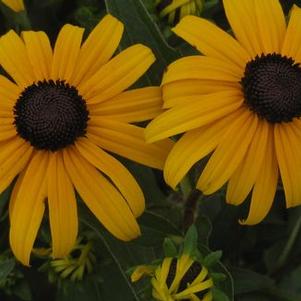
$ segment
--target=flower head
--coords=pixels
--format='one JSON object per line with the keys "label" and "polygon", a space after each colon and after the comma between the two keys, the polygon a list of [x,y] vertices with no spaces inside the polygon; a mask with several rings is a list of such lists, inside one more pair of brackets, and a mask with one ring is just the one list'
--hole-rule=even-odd
{"label": "flower head", "polygon": [[[152,279],[151,280],[153,297],[157,300],[166,301],[181,300],[204,301],[212,301],[212,294],[209,288],[213,287],[213,280],[209,277],[207,269],[200,263],[186,254],[184,254],[178,258],[167,257],[163,259],[162,263],[153,269]],[[132,275],[132,281],[137,281],[141,276],[143,271],[149,276],[151,269],[146,266],[138,266]],[[137,274],[141,274],[139,278]]]}
{"label": "flower head", "polygon": [[213,152],[197,183],[197,187],[205,194],[211,194],[228,182],[226,199],[229,204],[240,205],[252,190],[252,195],[249,216],[242,223],[255,224],[261,221],[270,210],[276,190],[279,170],[285,193],[287,208],[301,204],[301,147],[300,143],[301,131],[301,45],[301,9],[294,5],[287,25],[279,0],[243,0],[239,1],[223,0],[224,8],[236,39],[207,20],[191,16],[186,17],[174,28],[174,32],[199,50],[204,56],[193,56],[180,59],[169,66],[162,83],[165,112],[153,121],[146,130],[147,141],[152,142],[181,133],[185,133],[172,149],[165,164],[164,175],[167,182],[174,188],[196,162]]}
{"label": "flower head", "polygon": [[23,0],[2,0],[3,3],[14,11],[17,12],[24,11],[25,9],[24,3]]}
{"label": "flower head", "polygon": [[120,41],[123,31],[123,24],[108,14],[95,28],[82,45],[83,28],[66,24],[60,31],[53,50],[45,32],[24,31],[21,38],[14,31],[10,31],[0,39],[0,63],[13,80],[0,75],[0,191],[2,191],[18,176],[10,199],[10,244],[15,255],[24,264],[28,265],[31,251],[46,207],[48,205],[52,242],[53,257],[65,257],[72,248],[76,240],[78,229],[78,223],[75,190],[103,225],[116,237],[125,241],[130,240],[138,236],[140,232],[136,219],[144,210],[144,199],[142,191],[134,178],[122,164],[106,151],[114,153],[154,168],[161,168],[172,143],[168,141],[154,145],[148,145],[144,142],[143,129],[130,123],[151,119],[160,112],[161,96],[159,87],[151,87],[126,91],[149,67],[155,59],[150,49],[142,45],[138,44],[128,48],[111,59]]}
{"label": "flower head", "polygon": [[180,21],[184,16],[191,15],[200,15],[203,9],[204,4],[204,0],[168,0],[156,0],[156,7],[158,11],[161,18],[166,19],[170,25],[174,25]]}

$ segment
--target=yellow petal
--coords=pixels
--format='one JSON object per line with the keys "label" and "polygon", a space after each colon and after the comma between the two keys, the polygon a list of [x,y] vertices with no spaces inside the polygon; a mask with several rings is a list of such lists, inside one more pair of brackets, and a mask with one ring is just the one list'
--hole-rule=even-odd
{"label": "yellow petal", "polygon": [[10,219],[10,243],[13,253],[19,261],[25,265],[29,266],[30,255],[35,239],[41,223],[45,207],[44,202],[46,195],[46,183],[45,170],[47,169],[48,157],[48,153],[40,151],[36,153],[32,160],[29,164],[17,194],[11,214]]}
{"label": "yellow petal", "polygon": [[264,152],[264,159],[262,162],[260,170],[253,189],[251,202],[249,214],[246,220],[240,222],[241,224],[252,225],[256,224],[262,221],[265,217],[269,211],[272,205],[276,191],[278,179],[278,171],[277,162],[275,154],[275,150],[273,138],[273,131],[270,125],[269,133],[267,141],[267,146]]}
{"label": "yellow petal", "polygon": [[4,4],[10,8],[15,12],[19,12],[25,10],[24,4],[23,0],[1,0]]}
{"label": "yellow petal", "polygon": [[8,33],[1,37],[0,42],[0,63],[7,73],[13,78],[16,83],[22,87],[25,87],[32,84],[34,82],[35,78],[34,72],[29,60],[26,49],[24,43],[20,37],[11,29]]}
{"label": "yellow petal", "polygon": [[267,122],[263,120],[259,120],[258,125],[245,157],[240,164],[231,177],[228,183],[227,190],[226,199],[228,203],[234,205],[238,205],[242,203],[245,199],[251,190],[258,176],[262,163],[265,158],[266,151],[269,126]]}
{"label": "yellow petal", "polygon": [[211,22],[205,19],[193,16],[188,16],[183,18],[173,30],[177,34],[193,46],[194,46],[202,53],[207,56],[219,59],[224,61],[225,60],[230,63],[235,64],[244,70],[246,64],[250,59],[250,57],[246,51],[237,41],[224,31],[220,29],[215,25]]}
{"label": "yellow petal", "polygon": [[29,160],[33,150],[31,146],[22,139],[15,138],[7,142],[6,141],[1,145],[0,158],[0,192],[3,192],[10,184],[13,180],[24,168],[27,164]]}
{"label": "yellow petal", "polygon": [[98,103],[117,95],[126,89],[138,80],[146,71],[154,61],[155,58],[152,52],[148,47],[138,44],[133,46],[132,46],[123,51],[102,67],[88,80],[80,84],[79,87],[80,94],[84,97],[89,104],[94,103]]}
{"label": "yellow petal", "polygon": [[110,155],[105,152],[87,139],[83,138],[84,139],[79,139],[76,143],[76,147],[83,157],[98,169],[111,179],[111,180],[116,186],[120,191],[127,202],[135,217],[139,216],[143,213],[145,206],[143,193],[138,184],[134,178],[130,173],[120,162]]}
{"label": "yellow petal", "polygon": [[226,115],[234,111],[241,106],[243,97],[240,91],[234,89],[232,90],[225,91],[199,96],[198,100],[188,104],[176,106],[163,113],[149,123],[145,131],[145,137],[148,142],[152,142],[166,138],[205,125]]}
{"label": "yellow petal", "polygon": [[[278,53],[281,51],[282,44],[285,36],[286,28],[286,23],[284,14],[281,6],[280,1],[270,0],[264,0],[266,1],[258,0],[254,0],[255,4],[255,13],[257,28],[255,31],[259,34],[258,38],[262,46],[263,52],[266,54],[275,52]],[[248,30],[254,30],[253,28]]]}
{"label": "yellow petal", "polygon": [[92,105],[88,108],[91,115],[103,116],[110,119],[123,122],[138,122],[148,120],[153,118],[162,112],[162,102],[161,91],[160,87],[147,87],[145,88],[130,90],[122,93],[106,101],[96,105]]}
{"label": "yellow petal", "polygon": [[[9,80],[5,77],[1,75],[0,76],[0,117],[5,116],[12,117],[13,111],[13,107],[15,103],[19,97],[21,90],[18,86]],[[4,113],[5,110],[5,115],[1,115]],[[9,111],[9,116],[8,114]]]}
{"label": "yellow petal", "polygon": [[291,11],[289,22],[287,30],[282,48],[281,53],[282,55],[293,58],[296,61],[300,63],[301,61],[301,9],[296,5],[294,5]]}
{"label": "yellow petal", "polygon": [[23,180],[26,170],[25,168],[19,175],[17,179],[15,184],[14,185],[11,196],[9,202],[9,216],[11,216],[14,209],[14,205],[15,203],[16,197],[21,186],[21,184]]}
{"label": "yellow petal", "polygon": [[84,29],[73,25],[67,24],[60,31],[56,41],[53,56],[51,76],[52,80],[65,80],[70,81],[76,66],[81,44]]}
{"label": "yellow petal", "polygon": [[233,88],[238,90],[242,89],[239,83],[222,81],[210,80],[185,79],[165,84],[162,87],[163,107],[165,109],[169,108],[186,103],[190,103],[194,100],[201,95],[214,93],[224,91]]}
{"label": "yellow petal", "polygon": [[135,238],[140,235],[140,229],[135,219],[126,202],[117,190],[113,187],[111,183],[107,180],[88,162],[82,157],[74,147],[71,147],[64,150],[64,161],[66,169],[76,189],[86,204],[99,220],[113,235],[122,240],[127,241]]}
{"label": "yellow petal", "polygon": [[14,120],[13,118],[0,118],[0,141],[4,141],[5,140],[10,139],[16,136],[17,134],[16,130],[13,124]]}
{"label": "yellow petal", "polygon": [[206,290],[214,285],[212,279],[208,279],[203,282],[199,283],[184,290],[179,293],[175,294],[175,299],[177,300],[184,299],[182,298],[190,294],[200,292]]}
{"label": "yellow petal", "polygon": [[175,144],[168,156],[164,168],[164,177],[166,182],[174,189],[193,165],[212,151],[218,144],[223,136],[224,133],[227,128],[244,110],[238,110],[226,117],[197,129],[185,133]]}
{"label": "yellow petal", "polygon": [[79,54],[76,71],[73,76],[71,82],[76,86],[82,81],[86,80],[92,76],[103,65],[111,58],[119,44],[123,31],[123,24],[111,15],[106,15],[98,24],[92,31],[89,35],[87,39],[83,44]]}
{"label": "yellow petal", "polygon": [[34,73],[37,81],[41,81],[44,79],[49,80],[50,76],[52,61],[52,49],[48,37],[45,33],[41,31],[37,32],[31,31],[26,31],[22,33],[25,44],[27,51],[28,57],[33,68]]}
{"label": "yellow petal", "polygon": [[285,33],[285,20],[279,1],[271,0],[264,1],[258,0],[243,0],[237,1],[227,0],[223,0],[225,11],[230,24],[237,39],[249,53],[253,57],[262,53],[267,53],[267,49],[271,50],[271,52],[278,52],[280,49],[281,43]]}
{"label": "yellow petal", "polygon": [[286,198],[286,204],[288,208],[294,206],[301,204],[301,187],[300,183],[301,179],[301,144],[300,140],[301,136],[300,124],[296,129],[292,123],[286,123],[276,124],[274,133],[275,139],[276,154]]}
{"label": "yellow petal", "polygon": [[247,110],[233,122],[224,135],[223,139],[211,157],[200,177],[197,183],[197,188],[201,190],[205,194],[210,194],[214,192],[224,185],[227,180],[229,179],[244,157],[256,130],[258,118],[248,110]]}
{"label": "yellow petal", "polygon": [[166,84],[175,81],[191,79],[208,80],[224,81],[235,82],[240,82],[243,75],[243,71],[240,67],[236,67],[234,64],[214,58],[205,56],[189,56],[177,60],[169,65],[167,71],[164,75],[163,79],[162,84]]}
{"label": "yellow petal", "polygon": [[92,141],[104,149],[117,154],[134,161],[154,168],[163,169],[166,158],[173,144],[171,140],[166,140],[151,144],[146,143],[144,137],[144,129],[133,125],[105,119],[101,117],[97,118],[92,117],[89,124],[87,136]]}
{"label": "yellow petal", "polygon": [[76,241],[78,229],[77,207],[74,189],[65,169],[61,152],[55,152],[50,155],[50,157],[47,174],[48,182],[48,201],[50,225],[52,241],[52,255],[54,258],[67,256],[72,249]]}

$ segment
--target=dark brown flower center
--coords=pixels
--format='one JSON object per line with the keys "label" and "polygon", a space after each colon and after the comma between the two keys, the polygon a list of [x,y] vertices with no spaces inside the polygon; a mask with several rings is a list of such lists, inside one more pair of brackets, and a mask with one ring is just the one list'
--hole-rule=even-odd
{"label": "dark brown flower center", "polygon": [[276,53],[258,56],[257,56],[246,65],[244,76],[241,81],[246,104],[251,110],[255,112],[261,117],[265,119],[271,123],[290,122],[293,118],[301,116],[301,69],[297,63],[291,58],[286,57]]}
{"label": "dark brown flower center", "polygon": [[74,143],[77,138],[85,135],[87,126],[87,122],[89,118],[89,113],[87,109],[86,103],[75,87],[71,86],[63,81],[40,81],[26,88],[21,94],[14,107],[15,126],[19,135],[37,149],[56,151]]}

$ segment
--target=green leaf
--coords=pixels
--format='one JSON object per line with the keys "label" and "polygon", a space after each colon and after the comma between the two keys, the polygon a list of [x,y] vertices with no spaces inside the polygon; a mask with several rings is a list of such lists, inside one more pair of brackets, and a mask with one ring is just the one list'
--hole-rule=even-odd
{"label": "green leaf", "polygon": [[129,0],[125,1],[115,0],[105,0],[107,11],[124,23],[125,27],[125,32],[120,45],[121,49],[123,49],[137,43],[141,43],[152,49],[157,59],[148,72],[148,76],[144,76],[142,81],[139,83],[147,84],[160,85],[163,73],[167,65],[179,57],[179,54],[167,44],[157,25],[153,21],[145,6],[141,0]]}
{"label": "green leaf", "polygon": [[0,283],[4,281],[13,270],[15,266],[15,260],[11,258],[5,260],[0,262]]}
{"label": "green leaf", "polygon": [[32,294],[29,286],[27,282],[23,281],[14,286],[13,290],[13,294],[19,297],[21,300],[28,301],[32,300]]}
{"label": "green leaf", "polygon": [[235,294],[239,295],[240,294],[247,293],[255,291],[265,290],[269,288],[273,287],[274,283],[272,279],[264,275],[257,273],[253,271],[239,268],[232,268],[231,271],[234,281],[234,288]]}

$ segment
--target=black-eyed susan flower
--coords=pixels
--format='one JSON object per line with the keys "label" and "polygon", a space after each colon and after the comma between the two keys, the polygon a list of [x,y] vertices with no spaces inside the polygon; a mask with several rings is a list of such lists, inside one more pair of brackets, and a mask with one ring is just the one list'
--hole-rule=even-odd
{"label": "black-eyed susan flower", "polygon": [[25,9],[23,0],[2,0],[3,3],[14,11],[17,12],[24,11]]}
{"label": "black-eyed susan flower", "polygon": [[75,189],[94,214],[113,235],[126,242],[141,234],[136,219],[144,211],[144,199],[142,191],[133,177],[123,165],[106,151],[114,153],[154,168],[162,168],[164,161],[171,146],[170,140],[154,145],[147,145],[144,141],[143,128],[130,124],[150,119],[160,112],[160,87],[150,87],[126,91],[149,67],[155,59],[150,49],[142,45],[138,44],[128,48],[111,59],[122,37],[123,25],[116,19],[108,14],[95,28],[82,45],[83,28],[66,24],[60,31],[53,50],[46,34],[42,32],[25,31],[20,38],[13,30],[9,32],[0,39],[0,64],[12,78],[14,82],[3,76],[0,77],[0,191],[2,191],[19,175],[15,184],[10,201],[10,244],[15,255],[23,264],[28,265],[31,251],[46,207],[48,205],[52,242],[53,257],[62,257],[68,254],[75,242],[78,229],[78,222]]}
{"label": "black-eyed susan flower", "polygon": [[151,275],[152,294],[155,300],[168,301],[180,300],[203,301],[212,301],[212,294],[211,289],[213,286],[213,280],[209,277],[207,269],[202,264],[185,254],[184,254],[178,258],[174,257],[167,257],[163,259],[162,263],[157,266],[138,266],[133,272],[130,279],[134,282],[139,280],[142,276],[147,275],[147,276]]}
{"label": "black-eyed susan flower", "polygon": [[174,188],[197,161],[213,152],[197,183],[197,187],[205,194],[211,194],[228,182],[226,197],[228,204],[240,205],[252,190],[252,195],[249,215],[243,224],[255,224],[261,221],[271,208],[277,185],[279,168],[285,194],[287,208],[301,204],[301,144],[301,66],[301,9],[296,6],[292,9],[288,25],[278,0],[243,0],[239,1],[223,0],[226,14],[236,39],[206,20],[191,16],[185,17],[173,31],[199,50],[204,56],[185,57],[171,64],[163,79],[162,83],[165,112],[153,121],[146,131],[147,141],[152,142],[181,133],[185,133],[176,144],[170,153],[165,165],[164,174],[166,181]]}
{"label": "black-eyed susan flower", "polygon": [[156,7],[158,11],[160,17],[167,20],[170,25],[174,25],[180,21],[184,16],[191,15],[195,15],[199,16],[201,13],[203,9],[204,4],[204,0],[156,0]]}

